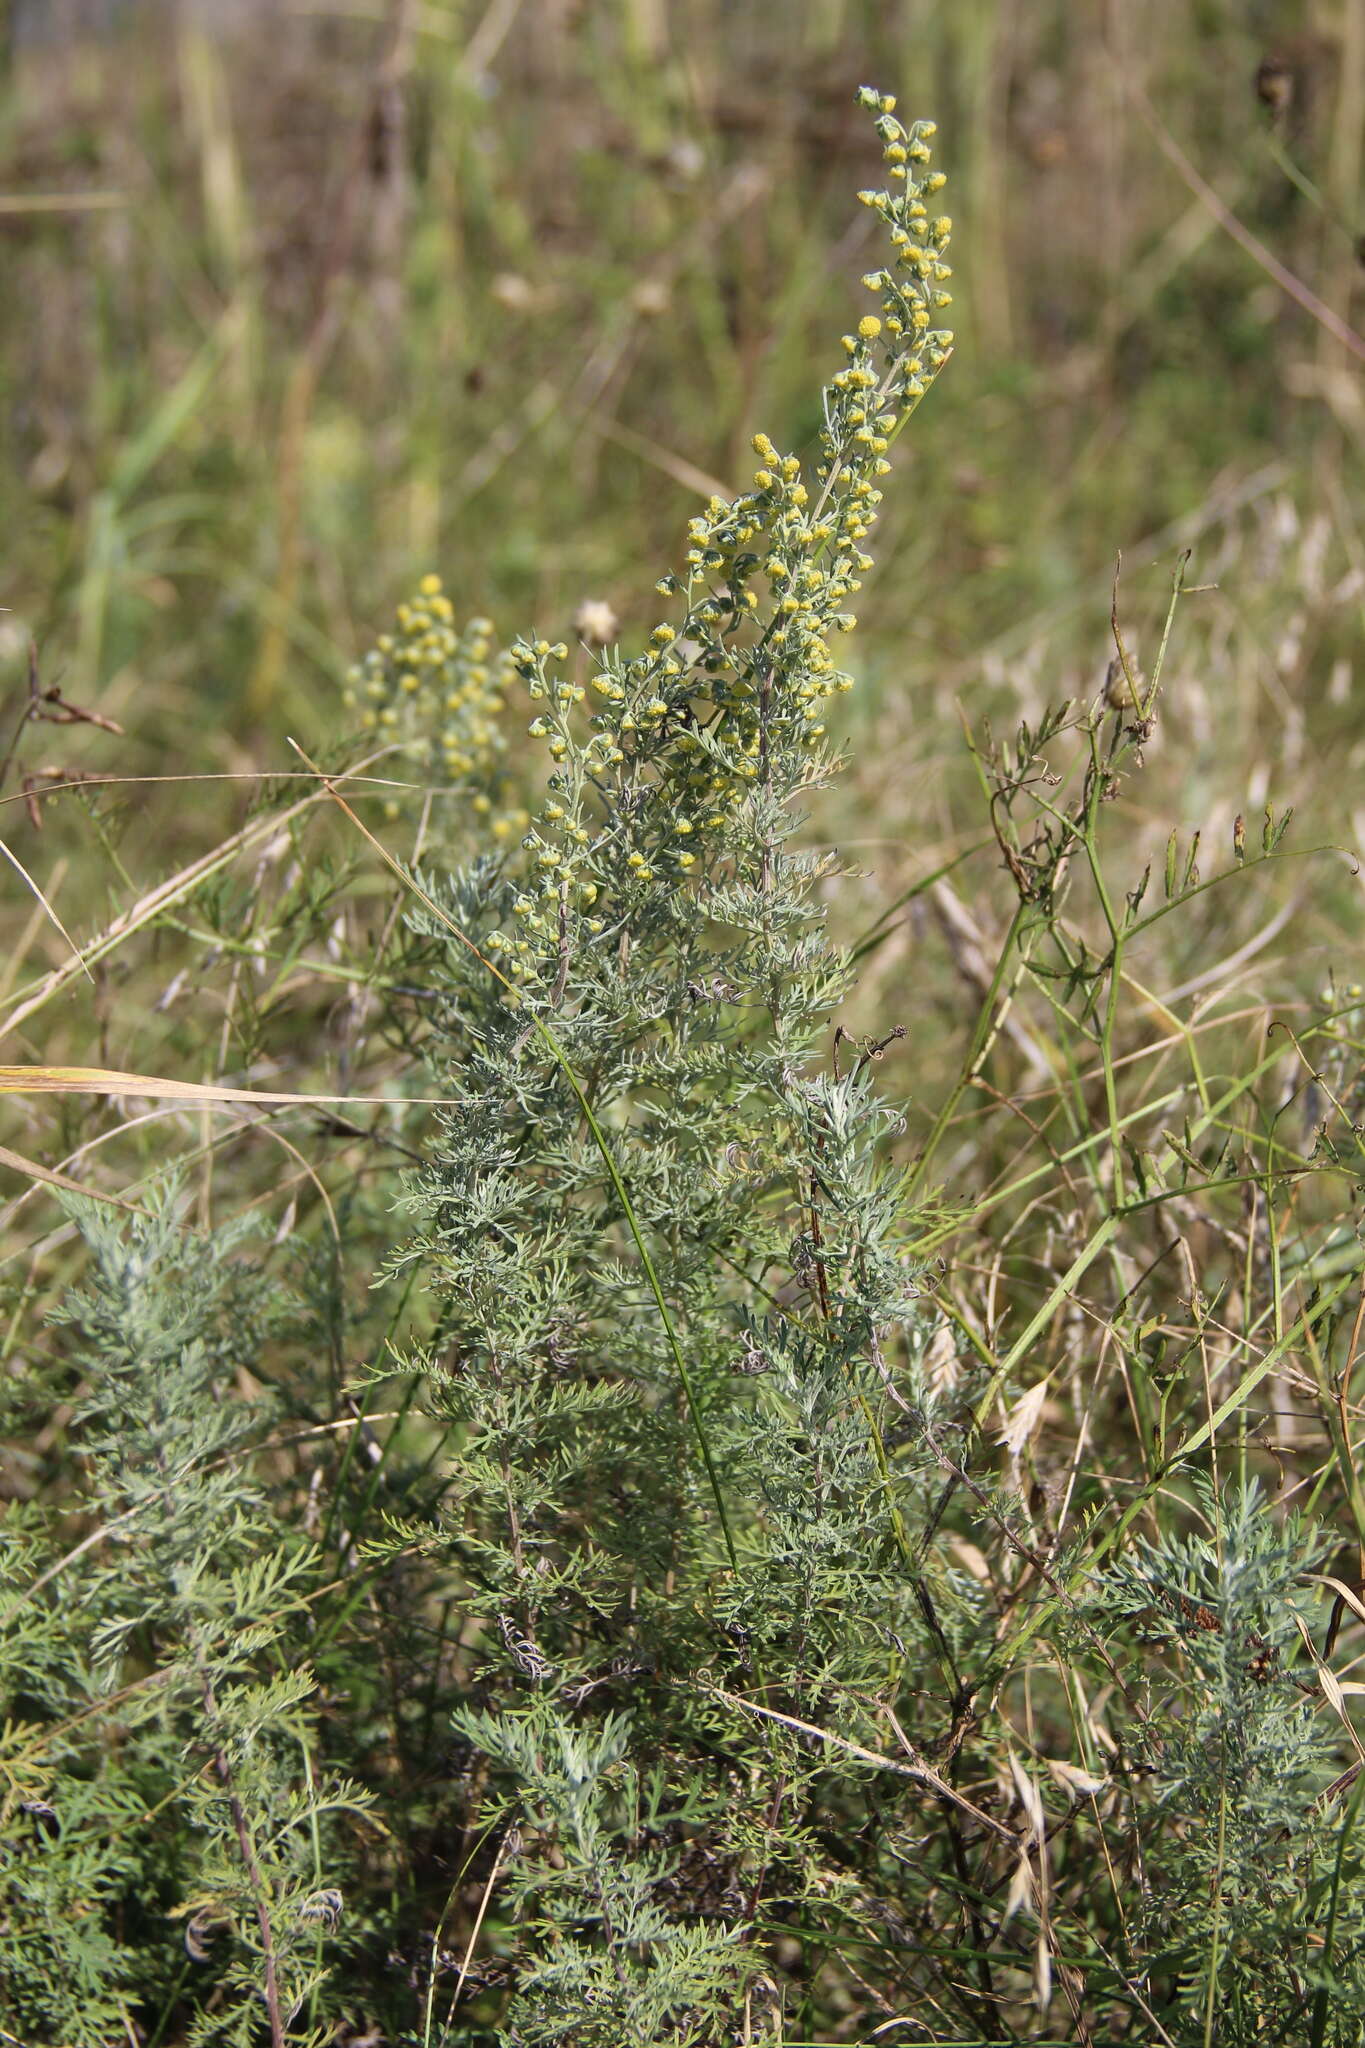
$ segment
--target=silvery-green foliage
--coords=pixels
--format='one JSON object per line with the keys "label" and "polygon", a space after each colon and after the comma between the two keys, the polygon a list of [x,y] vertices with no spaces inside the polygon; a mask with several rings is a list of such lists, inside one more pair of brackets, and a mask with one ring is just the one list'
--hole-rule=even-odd
{"label": "silvery-green foliage", "polygon": [[[576,1717],[542,1696],[514,1712],[458,1711],[455,1724],[517,1787],[502,1843],[506,1892],[535,1943],[506,2024],[506,2040],[524,2044],[567,2040],[609,2048],[623,2040],[662,2040],[690,2044],[711,2040],[734,2006],[737,1934],[724,1926],[688,1925],[662,1903],[679,1858],[669,1836],[707,1823],[707,1803],[694,1788],[669,1788],[664,1772],[638,1760],[629,1715],[618,1712]],[[552,1866],[528,1852],[527,1835],[558,1847]]]}
{"label": "silvery-green foliage", "polygon": [[1219,2041],[1308,2040],[1319,2001],[1330,2022],[1320,2041],[1355,2042],[1365,2021],[1364,1911],[1359,1893],[1360,1849],[1354,1841],[1355,1802],[1318,1805],[1336,1769],[1311,1670],[1300,1657],[1300,1629],[1319,1621],[1320,1600],[1311,1576],[1324,1544],[1296,1515],[1275,1515],[1254,1482],[1217,1490],[1202,1479],[1193,1488],[1199,1519],[1194,1529],[1139,1542],[1096,1586],[1095,1610],[1111,1628],[1121,1623],[1147,1646],[1150,1717],[1131,1730],[1143,1880],[1140,1897],[1149,1971],[1177,1991],[1168,2025],[1185,2027],[1179,2039],[1201,2040],[1210,2004],[1219,2017]]}
{"label": "silvery-green foliage", "polygon": [[206,1980],[186,2042],[256,2043],[273,2007],[286,2026],[305,2012],[324,1960],[317,1853],[335,1815],[365,1806],[358,1787],[309,1772],[312,1679],[299,1654],[316,1567],[311,1549],[276,1519],[247,1455],[266,1417],[234,1394],[237,1372],[254,1364],[280,1320],[272,1292],[239,1254],[243,1231],[199,1235],[172,1188],[128,1221],[84,1200],[69,1205],[88,1243],[88,1274],[56,1318],[68,1326],[70,1429],[85,1472],[85,1493],[61,1513],[33,1508],[9,1521],[0,1644],[6,1716],[0,1754],[5,1786],[0,1904],[0,2019],[20,2039],[102,2048],[174,1996],[188,1964]]}
{"label": "silvery-green foliage", "polygon": [[[819,453],[810,469],[759,434],[753,491],[694,520],[684,570],[658,586],[678,607],[637,656],[605,649],[587,675],[545,640],[515,646],[550,759],[547,798],[512,860],[420,880],[429,903],[413,923],[444,950],[445,993],[433,1012],[448,1107],[410,1193],[419,1225],[402,1256],[439,1295],[440,1341],[424,1360],[428,1404],[458,1437],[442,1507],[448,1557],[481,1624],[480,1706],[456,1724],[487,1761],[520,1847],[500,1896],[516,1923],[517,1981],[501,2037],[509,2042],[700,2040],[763,1965],[753,1918],[841,1892],[815,1839],[860,1807],[860,1768],[777,1726],[726,1722],[711,1689],[733,1679],[801,1717],[907,1676],[947,1642],[903,1527],[937,1475],[912,1440],[892,1469],[881,1441],[904,1339],[922,1323],[905,1181],[883,1158],[897,1118],[878,1087],[886,1044],[841,1043],[834,1026],[853,973],[825,932],[825,896],[840,863],[803,843],[808,799],[838,767],[823,726],[827,701],[849,683],[830,652],[863,573],[890,441],[947,355],[951,337],[936,328],[947,224],[929,221],[928,125],[904,126],[871,94],[892,187],[863,196],[889,229],[888,268],[865,279],[883,308],[844,338],[844,363],[825,390]],[[636,1788],[648,1757],[667,1789],[655,1819],[641,1824]],[[753,1775],[751,1801],[735,1799],[735,1770]]]}

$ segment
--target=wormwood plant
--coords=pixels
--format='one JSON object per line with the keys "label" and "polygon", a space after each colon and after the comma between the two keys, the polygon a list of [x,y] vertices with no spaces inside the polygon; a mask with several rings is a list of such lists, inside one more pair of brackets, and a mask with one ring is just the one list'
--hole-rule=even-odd
{"label": "wormwood plant", "polygon": [[880,1159],[894,1117],[874,1083],[888,1044],[828,1041],[851,971],[825,935],[820,892],[837,863],[797,844],[801,803],[832,771],[824,708],[850,684],[830,645],[850,625],[892,443],[947,356],[947,218],[931,218],[930,124],[902,125],[889,101],[870,93],[889,187],[861,194],[890,240],[889,263],[864,278],[879,307],[843,338],[844,362],[825,390],[819,455],[811,472],[759,433],[753,490],[694,519],[683,569],[658,584],[673,609],[638,656],[605,650],[586,674],[544,639],[513,648],[551,764],[547,798],[510,863],[484,857],[446,884],[428,878],[418,927],[444,944],[447,989],[439,1021],[454,1102],[413,1192],[422,1227],[401,1255],[441,1296],[440,1341],[421,1359],[431,1411],[459,1437],[442,1516],[445,1551],[478,1620],[475,1699],[455,1721],[490,1775],[484,1807],[514,1988],[498,2037],[508,2041],[708,2040],[744,2005],[774,1931],[820,1946],[869,1910],[855,1856],[816,1847],[867,1824],[859,1770],[795,1724],[832,1708],[852,1728],[863,1692],[901,1687],[926,1656],[954,1692],[954,1639],[973,1607],[962,1588],[929,1589],[906,1532],[928,1470],[887,1456],[889,1348],[901,1366],[923,1343],[903,1177]]}
{"label": "wormwood plant", "polygon": [[[915,1083],[916,1017],[850,1036],[843,1006],[876,939],[845,955],[824,925],[839,859],[806,844],[805,806],[840,765],[825,728],[894,440],[947,357],[948,220],[931,215],[930,128],[870,91],[886,187],[861,194],[889,245],[825,394],[811,463],[758,434],[752,489],[704,508],[642,652],[519,640],[506,654],[428,578],[350,680],[366,770],[431,776],[405,889],[412,929],[331,968],[365,996],[408,1080],[423,1052],[439,1118],[391,1105],[416,1167],[370,1326],[348,1305],[374,1277],[360,1191],[351,1188],[295,1262],[298,1300],[264,1275],[242,1226],[205,1235],[174,1179],[121,1214],[78,1203],[89,1273],[3,1384],[59,1474],[6,1513],[0,1627],[0,2038],[32,2044],[461,2044],[1095,2040],[1348,2048],[1365,2018],[1350,1696],[1328,1665],[1359,1604],[1356,1566],[1257,1492],[1256,1458],[1287,1459],[1360,1556],[1365,1508],[1352,1457],[1359,1232],[1341,1193],[1361,1166],[1360,997],[1232,1072],[1133,977],[1149,933],[1227,883],[1173,837],[1163,874],[1113,879],[1104,834],[1156,728],[1162,668],[1142,680],[1122,645],[1102,698],[976,747],[994,842],[1016,904],[956,1084],[909,1168],[895,1099]],[[932,1187],[932,1164],[978,1094],[1000,1101],[1002,1025],[1033,996],[1031,1049],[1050,1082],[1009,1102],[1033,1149],[1024,1168],[993,1172],[970,1221]],[[294,861],[270,915],[252,886],[249,947],[292,961],[333,923],[334,884]],[[533,700],[544,795],[520,814],[498,719],[522,687]],[[244,952],[232,896],[203,891],[180,930]],[[1267,811],[1259,843],[1235,826],[1232,876],[1282,860],[1286,818]],[[1290,1408],[1295,1438],[1264,1453],[1249,1401],[1262,1384]],[[1155,1006],[1192,1075],[1145,1084]]]}
{"label": "wormwood plant", "polygon": [[1232,2039],[1353,2039],[1365,2018],[1365,1991],[1357,1955],[1365,1923],[1358,1891],[1359,1853],[1351,1844],[1356,1798],[1334,1831],[1314,1827],[1315,1797],[1327,1784],[1331,1751],[1313,1711],[1313,1687],[1284,1679],[1298,1645],[1294,1620],[1314,1603],[1299,1591],[1325,1546],[1297,1517],[1272,1518],[1254,1483],[1217,1494],[1206,1480],[1194,1488],[1201,1519],[1194,1530],[1143,1541],[1096,1588],[1111,1626],[1124,1623],[1158,1650],[1169,1691],[1154,1717],[1135,1731],[1134,1766],[1149,1777],[1141,1897],[1153,1976],[1170,1980],[1192,2036],[1216,2020]]}

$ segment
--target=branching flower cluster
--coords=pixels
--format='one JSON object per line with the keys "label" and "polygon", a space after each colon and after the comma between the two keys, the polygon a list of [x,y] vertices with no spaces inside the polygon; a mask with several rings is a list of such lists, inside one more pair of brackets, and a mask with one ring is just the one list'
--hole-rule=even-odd
{"label": "branching flower cluster", "polygon": [[[893,260],[863,280],[882,305],[842,338],[846,361],[825,390],[819,455],[809,481],[796,454],[781,454],[767,434],[756,434],[754,488],[731,502],[715,496],[690,526],[684,571],[660,580],[659,594],[679,601],[679,615],[654,627],[646,651],[632,658],[603,650],[587,688],[564,674],[565,643],[518,641],[511,657],[543,709],[530,727],[554,762],[548,800],[521,843],[529,859],[526,883],[513,905],[515,924],[490,936],[489,946],[521,980],[554,982],[561,950],[596,939],[613,919],[628,918],[656,877],[704,893],[729,849],[735,821],[761,787],[782,802],[815,779],[829,701],[853,685],[831,653],[830,639],[857,624],[849,609],[872,559],[863,551],[880,505],[890,446],[950,353],[953,336],[933,323],[948,304],[947,216],[930,217],[925,201],[944,185],[942,174],[928,170],[933,123],[901,124],[891,98],[867,92],[862,103],[875,110],[891,189],[860,194],[887,228]],[[597,705],[587,744],[576,737],[585,694]]]}
{"label": "branching flower cluster", "polygon": [[365,732],[399,743],[441,787],[462,789],[472,812],[494,843],[509,839],[527,823],[524,812],[506,807],[501,765],[507,748],[503,719],[508,684],[516,675],[509,654],[494,649],[492,621],[475,615],[461,628],[438,575],[424,577],[415,596],[399,605],[393,626],[349,672],[343,701]]}

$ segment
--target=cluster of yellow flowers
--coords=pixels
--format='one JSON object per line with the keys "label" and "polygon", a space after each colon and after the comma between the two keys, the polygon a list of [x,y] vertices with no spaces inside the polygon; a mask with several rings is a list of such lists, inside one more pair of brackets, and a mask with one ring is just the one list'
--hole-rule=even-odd
{"label": "cluster of yellow flowers", "polygon": [[507,744],[499,721],[515,671],[509,653],[494,650],[491,621],[473,616],[461,629],[438,575],[423,577],[415,596],[397,607],[393,631],[380,635],[374,648],[348,672],[344,703],[359,712],[361,727],[425,755],[427,771],[443,785],[472,784],[470,803],[495,838],[503,841],[525,828],[527,813],[497,807],[498,765]]}
{"label": "cluster of yellow flowers", "polygon": [[901,124],[891,98],[864,89],[859,101],[876,115],[889,189],[859,194],[887,227],[894,261],[863,279],[881,304],[842,339],[846,362],[826,388],[820,458],[808,484],[800,460],[758,433],[753,489],[731,502],[715,496],[690,524],[684,574],[661,579],[660,594],[685,599],[682,619],[655,626],[644,654],[626,662],[615,649],[600,652],[589,686],[600,703],[586,744],[575,737],[574,714],[585,688],[556,672],[568,655],[563,644],[519,642],[512,656],[533,697],[545,701],[529,731],[546,742],[552,759],[551,798],[522,840],[529,876],[515,904],[516,936],[494,935],[515,971],[530,975],[561,948],[570,919],[591,936],[603,930],[603,909],[625,910],[634,891],[660,878],[700,880],[735,818],[777,763],[824,741],[826,705],[852,682],[831,656],[830,639],[857,623],[847,607],[872,561],[862,548],[877,514],[890,444],[951,352],[952,335],[933,324],[947,304],[949,219],[930,217],[925,200],[943,187],[943,176],[928,170],[933,123]]}
{"label": "cluster of yellow flowers", "polygon": [[[515,643],[510,658],[533,699],[548,699],[549,715],[539,713],[528,728],[533,737],[547,741],[547,750],[559,769],[550,779],[551,794],[520,843],[528,859],[521,886],[512,902],[513,931],[494,930],[484,942],[506,971],[525,980],[537,972],[547,945],[555,945],[572,912],[577,928],[589,939],[603,931],[602,920],[592,913],[599,889],[585,872],[585,854],[594,836],[583,822],[588,787],[595,777],[621,763],[624,754],[603,734],[595,733],[586,744],[575,744],[570,728],[571,710],[585,699],[584,686],[550,671],[568,659],[568,645],[541,640]],[[567,802],[556,793],[571,786],[574,794]]]}
{"label": "cluster of yellow flowers", "polygon": [[[763,432],[752,439],[759,462],[751,490],[730,502],[716,495],[690,524],[683,573],[660,580],[659,594],[683,600],[681,618],[661,621],[636,659],[599,643],[585,681],[566,673],[568,646],[542,639],[493,657],[490,622],[475,617],[460,631],[438,578],[429,577],[350,678],[348,697],[369,729],[430,748],[434,776],[470,787],[472,804],[498,839],[519,833],[524,856],[508,929],[486,940],[507,971],[525,980],[552,969],[570,938],[592,941],[650,885],[702,881],[723,856],[728,834],[759,792],[787,794],[818,774],[828,701],[852,685],[831,654],[831,639],[857,623],[848,607],[872,561],[862,547],[876,518],[890,445],[950,352],[952,336],[933,324],[947,303],[949,220],[930,217],[925,201],[946,182],[928,169],[933,123],[901,124],[891,98],[864,89],[859,101],[876,115],[888,188],[859,194],[887,228],[893,261],[863,279],[881,306],[842,338],[845,362],[825,390],[820,452],[811,477]],[[522,811],[493,815],[503,739],[497,720],[514,672],[539,702],[529,733],[544,742],[553,765],[547,799],[533,824]],[[579,709],[590,689],[597,704],[585,738]]]}

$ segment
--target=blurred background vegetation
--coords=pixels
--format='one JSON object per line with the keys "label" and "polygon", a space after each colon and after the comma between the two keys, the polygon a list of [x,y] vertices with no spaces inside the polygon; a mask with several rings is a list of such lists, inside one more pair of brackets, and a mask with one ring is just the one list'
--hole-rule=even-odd
{"label": "blurred background vegetation", "polygon": [[[920,894],[868,964],[866,1028],[915,1011],[917,1099],[940,1097],[1009,903],[961,721],[1003,729],[1103,680],[1116,555],[1128,636],[1149,661],[1180,546],[1194,555],[1170,659],[1162,727],[1117,814],[1136,874],[1176,826],[1228,854],[1235,817],[1294,803],[1299,846],[1365,838],[1361,347],[1365,10],[1362,0],[1093,0],[748,0],[215,0],[173,7],[10,0],[1,119],[0,689],[15,745],[7,769],[7,840],[78,941],[242,821],[252,781],[144,784],[40,801],[44,778],[252,775],[296,767],[287,734],[316,752],[341,734],[343,673],[423,572],[439,568],[461,615],[568,636],[584,599],[609,602],[627,639],[653,622],[653,582],[704,492],[747,485],[752,431],[807,449],[830,338],[855,309],[868,220],[851,196],[872,174],[852,92],[868,78],[937,120],[955,230],[957,353],[903,449],[855,639],[854,771],[819,817],[869,875],[839,899],[848,936],[949,861],[953,880]],[[1360,887],[1346,861],[1325,859],[1280,882],[1200,901],[1151,975],[1169,990],[1246,953],[1267,1002],[1319,984],[1348,954]],[[202,1021],[146,978],[161,937],[76,981],[9,1036],[9,1054],[202,1075]],[[288,1004],[265,1003],[225,1072],[339,1058]],[[16,875],[9,890],[7,994],[68,956]]]}

